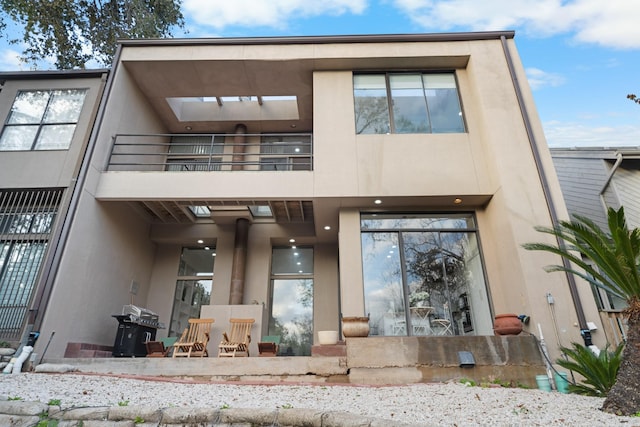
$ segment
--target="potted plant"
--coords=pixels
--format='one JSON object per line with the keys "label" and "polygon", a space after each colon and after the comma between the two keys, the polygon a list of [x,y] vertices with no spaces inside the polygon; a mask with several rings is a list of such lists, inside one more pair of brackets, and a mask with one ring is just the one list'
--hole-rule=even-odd
{"label": "potted plant", "polygon": [[367,337],[370,329],[369,324],[369,316],[363,317],[346,317],[342,316],[342,332],[345,337]]}
{"label": "potted plant", "polygon": [[429,293],[425,291],[421,291],[417,292],[411,293],[409,298],[410,306],[411,307],[424,307],[428,305],[427,302],[429,297]]}

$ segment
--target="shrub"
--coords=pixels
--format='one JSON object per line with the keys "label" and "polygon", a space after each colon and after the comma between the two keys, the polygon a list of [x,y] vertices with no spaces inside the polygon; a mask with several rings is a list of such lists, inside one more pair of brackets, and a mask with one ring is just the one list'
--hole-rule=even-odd
{"label": "shrub", "polygon": [[556,360],[557,364],[566,369],[576,372],[585,378],[582,384],[569,384],[568,388],[569,392],[584,395],[604,397],[615,383],[618,371],[620,365],[622,352],[624,345],[620,344],[614,351],[610,351],[608,345],[597,355],[589,348],[577,343],[572,343],[572,348],[561,347],[563,354],[567,356],[569,360],[561,358]]}

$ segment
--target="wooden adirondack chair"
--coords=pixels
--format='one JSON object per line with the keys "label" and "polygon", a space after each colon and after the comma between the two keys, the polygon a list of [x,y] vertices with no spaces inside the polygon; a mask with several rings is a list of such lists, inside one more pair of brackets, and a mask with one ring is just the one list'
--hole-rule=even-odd
{"label": "wooden adirondack chair", "polygon": [[251,328],[256,320],[250,319],[231,318],[229,321],[231,325],[231,330],[229,334],[223,332],[223,339],[220,343],[218,357],[236,357],[236,355],[249,356],[249,345],[251,341]]}
{"label": "wooden adirondack chair", "polygon": [[199,319],[191,318],[193,319],[188,319],[189,327],[185,329],[182,335],[173,345],[173,352],[172,357],[190,357],[195,356],[206,357],[208,356],[207,345],[209,340],[211,327],[214,322],[214,319],[208,318]]}

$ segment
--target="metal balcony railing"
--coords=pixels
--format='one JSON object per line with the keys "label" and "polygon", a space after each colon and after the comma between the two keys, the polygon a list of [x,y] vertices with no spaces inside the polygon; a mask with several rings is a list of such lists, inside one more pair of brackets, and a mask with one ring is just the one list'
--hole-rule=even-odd
{"label": "metal balcony railing", "polygon": [[313,160],[312,133],[287,133],[285,134],[241,134],[245,142],[237,142],[238,134],[118,134],[114,136],[108,163],[106,167],[106,171],[156,171],[179,172],[204,171],[313,171]]}

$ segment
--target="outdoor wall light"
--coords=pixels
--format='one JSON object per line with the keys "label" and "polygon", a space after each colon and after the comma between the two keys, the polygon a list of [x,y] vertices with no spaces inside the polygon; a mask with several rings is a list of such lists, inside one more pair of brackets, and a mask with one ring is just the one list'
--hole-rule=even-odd
{"label": "outdoor wall light", "polygon": [[458,351],[459,366],[462,368],[471,368],[475,367],[475,361],[474,357],[472,353],[468,351]]}
{"label": "outdoor wall light", "polygon": [[460,198],[455,198],[454,200],[454,204],[461,204],[463,200]]}
{"label": "outdoor wall light", "polygon": [[374,204],[380,204],[383,202],[379,199],[375,199],[377,200],[374,200]]}

